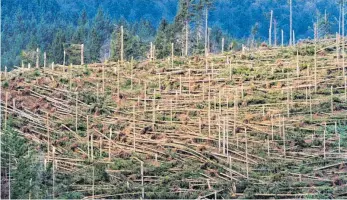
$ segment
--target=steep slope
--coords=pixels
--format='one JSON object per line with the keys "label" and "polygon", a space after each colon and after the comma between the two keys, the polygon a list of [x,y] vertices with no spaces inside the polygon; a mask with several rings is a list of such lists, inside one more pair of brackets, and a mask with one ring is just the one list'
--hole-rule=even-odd
{"label": "steep slope", "polygon": [[346,96],[346,78],[343,74],[341,55],[335,51],[341,47],[333,38],[318,42],[316,57],[315,46],[310,42],[302,43],[295,47],[269,48],[265,46],[246,52],[227,52],[223,54],[188,58],[177,57],[143,62],[107,63],[78,66],[57,66],[35,69],[20,69],[2,75],[3,89],[1,104],[8,118],[12,118],[10,125],[35,144],[46,154],[41,162],[54,164],[56,175],[73,177],[73,182],[69,182],[65,192],[78,192],[85,197],[108,198],[227,198],[346,198],[347,169],[346,156]]}

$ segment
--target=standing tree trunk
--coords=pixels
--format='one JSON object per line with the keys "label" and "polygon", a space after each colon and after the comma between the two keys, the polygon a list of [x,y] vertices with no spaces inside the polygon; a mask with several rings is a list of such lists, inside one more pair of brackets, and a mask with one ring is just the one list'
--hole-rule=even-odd
{"label": "standing tree trunk", "polygon": [[273,15],[273,10],[271,10],[270,22],[269,33],[269,46],[272,46],[272,29]]}
{"label": "standing tree trunk", "polygon": [[345,36],[344,38],[345,34],[345,15],[344,17],[345,13],[344,6],[344,1],[342,1],[342,58],[343,56],[342,60],[343,74],[344,77],[345,75]]}
{"label": "standing tree trunk", "polygon": [[282,28],[281,33],[281,45],[283,48],[284,44],[284,32]]}
{"label": "standing tree trunk", "polygon": [[40,53],[39,48],[37,48],[36,53],[36,68],[40,67],[39,66],[39,55]]}
{"label": "standing tree trunk", "polygon": [[274,18],[274,45],[276,48],[277,44],[277,22]]}
{"label": "standing tree trunk", "polygon": [[340,2],[339,15],[339,37],[341,34],[341,25],[342,11],[342,5]]}
{"label": "standing tree trunk", "polygon": [[224,43],[225,41],[223,36],[222,41],[222,48],[221,46],[222,50],[222,55],[224,52]]}
{"label": "standing tree trunk", "polygon": [[44,68],[46,68],[46,67],[47,61],[46,63],[47,59],[47,56],[45,51],[44,54]]}
{"label": "standing tree trunk", "polygon": [[185,30],[186,28],[185,33],[185,56],[188,56],[188,42],[189,32],[188,27],[189,25],[187,21],[185,23],[186,25]]}
{"label": "standing tree trunk", "polygon": [[314,78],[315,92],[317,92],[317,41],[318,33],[317,24],[314,24],[314,29],[315,37],[314,35],[315,46],[314,57],[315,63],[314,74]]}
{"label": "standing tree trunk", "polygon": [[207,57],[208,53],[208,9],[206,6],[205,11],[205,57]]}
{"label": "standing tree trunk", "polygon": [[293,39],[292,30],[293,29],[292,24],[292,0],[290,0],[290,39],[289,44],[291,47]]}
{"label": "standing tree trunk", "polygon": [[81,65],[84,65],[84,44],[81,44]]}
{"label": "standing tree trunk", "polygon": [[123,26],[121,26],[121,64],[123,64],[124,60],[124,33]]}
{"label": "standing tree trunk", "polygon": [[66,62],[66,51],[64,49],[63,55],[64,53],[63,60],[63,66],[65,66]]}

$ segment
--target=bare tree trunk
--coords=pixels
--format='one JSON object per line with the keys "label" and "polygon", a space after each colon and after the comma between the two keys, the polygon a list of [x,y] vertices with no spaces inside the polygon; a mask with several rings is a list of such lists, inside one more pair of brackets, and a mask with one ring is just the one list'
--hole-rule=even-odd
{"label": "bare tree trunk", "polygon": [[46,68],[47,60],[47,55],[45,51],[44,53],[44,68]]}
{"label": "bare tree trunk", "polygon": [[325,22],[325,38],[327,38],[327,34],[328,34],[327,30],[326,26],[327,28],[327,22],[328,24],[327,17],[327,12],[325,8],[325,16],[324,20],[325,18],[324,24]]}
{"label": "bare tree trunk", "polygon": [[293,29],[292,24],[292,0],[290,0],[290,39],[289,44],[291,47],[293,38],[292,31],[292,27]]}
{"label": "bare tree trunk", "polygon": [[124,30],[122,25],[121,27],[121,64],[125,63],[124,62]]}
{"label": "bare tree trunk", "polygon": [[173,69],[174,64],[173,59],[174,61],[174,43],[172,43],[171,46],[171,63]]}
{"label": "bare tree trunk", "polygon": [[64,53],[63,62],[63,66],[65,66],[66,62],[66,51],[64,49],[63,55]]}
{"label": "bare tree trunk", "polygon": [[90,142],[89,127],[89,117],[87,114],[86,121],[86,126],[87,140],[87,146],[88,160],[90,156]]}
{"label": "bare tree trunk", "polygon": [[246,166],[247,180],[249,178],[249,174],[248,163],[248,143],[247,139],[248,141],[247,136],[247,130],[245,127],[245,152],[246,162]]}
{"label": "bare tree trunk", "polygon": [[150,46],[150,61],[154,60],[153,59],[153,44],[151,41]]}
{"label": "bare tree trunk", "polygon": [[277,47],[277,22],[278,21],[274,20],[274,46]]}
{"label": "bare tree trunk", "polygon": [[75,101],[76,99],[75,104],[75,131],[77,135],[78,129],[78,91],[76,94],[76,98]]}
{"label": "bare tree trunk", "polygon": [[343,55],[342,62],[343,72],[343,76],[345,76],[345,16],[344,1],[342,1],[342,57]]}
{"label": "bare tree trunk", "polygon": [[136,128],[135,113],[135,105],[133,105],[133,149],[135,153],[136,151]]}
{"label": "bare tree trunk", "polygon": [[318,33],[317,28],[317,24],[314,24],[315,40],[314,39],[315,43],[315,51],[314,55],[315,65],[314,74],[314,78],[315,92],[317,92],[317,39]]}
{"label": "bare tree trunk", "polygon": [[284,32],[282,28],[281,33],[281,45],[283,48],[284,44]]}
{"label": "bare tree trunk", "polygon": [[205,11],[205,56],[206,58],[208,54],[207,50],[208,52],[208,48],[207,44],[208,46],[208,40],[207,42],[208,38],[207,40],[208,34],[208,9],[206,6]]}
{"label": "bare tree trunk", "polygon": [[207,55],[209,55],[210,51],[210,34],[211,30],[212,29],[208,28],[207,39]]}
{"label": "bare tree trunk", "polygon": [[285,128],[284,115],[282,118],[283,122],[282,120],[283,126],[282,125],[283,128],[283,145],[284,157],[286,157],[286,139]]}
{"label": "bare tree trunk", "polygon": [[224,36],[222,39],[222,55],[224,52]]}
{"label": "bare tree trunk", "polygon": [[297,64],[296,68],[297,66],[296,72],[297,70],[297,77],[301,76],[300,75],[300,71],[299,62],[299,50],[297,47]]}
{"label": "bare tree trunk", "polygon": [[84,65],[84,44],[81,44],[81,65]]}
{"label": "bare tree trunk", "polygon": [[269,46],[272,46],[272,30],[273,16],[273,10],[271,10],[270,22],[269,33]]}
{"label": "bare tree trunk", "polygon": [[339,13],[339,37],[341,34],[341,25],[342,11],[342,4],[340,4]]}
{"label": "bare tree trunk", "polygon": [[334,96],[333,91],[333,86],[331,86],[331,113],[335,112],[334,111],[334,107],[333,100],[334,102],[333,98],[333,94]]}
{"label": "bare tree trunk", "polygon": [[39,48],[37,48],[36,53],[36,68],[39,68],[39,59],[40,53]]}
{"label": "bare tree trunk", "polygon": [[131,90],[133,90],[133,56],[131,59]]}
{"label": "bare tree trunk", "polygon": [[188,56],[188,42],[189,32],[188,27],[189,25],[187,21],[185,23],[186,25],[185,30],[186,28],[185,41],[185,56]]}
{"label": "bare tree trunk", "polygon": [[325,128],[323,134],[323,156],[325,160],[326,158],[326,122],[325,124]]}
{"label": "bare tree trunk", "polygon": [[52,168],[52,197],[54,200],[55,196],[55,166],[56,168],[55,163],[55,148],[53,145],[53,153]]}
{"label": "bare tree trunk", "polygon": [[108,146],[109,144],[108,151],[108,155],[109,153],[108,157],[109,156],[108,160],[109,158],[109,162],[111,162],[111,144],[112,132],[112,128],[110,128],[109,133],[109,137]]}

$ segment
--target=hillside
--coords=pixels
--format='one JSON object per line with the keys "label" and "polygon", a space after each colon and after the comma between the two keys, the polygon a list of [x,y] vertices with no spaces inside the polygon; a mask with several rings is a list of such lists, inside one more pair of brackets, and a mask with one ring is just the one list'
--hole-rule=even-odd
{"label": "hillside", "polygon": [[[333,38],[322,40],[316,46],[310,40],[291,47],[262,47],[244,52],[238,51],[185,58],[177,56],[161,60],[114,62],[69,66],[55,65],[44,68],[21,68],[1,75],[2,87],[1,106],[5,113],[4,124],[10,127],[1,137],[5,138],[14,131],[25,137],[33,146],[33,152],[38,152],[36,160],[42,166],[35,171],[48,185],[43,195],[35,198],[141,198],[252,198],[346,198],[347,169],[346,156],[347,143],[346,108],[347,95],[345,70],[343,66],[342,54],[338,53],[343,45]],[[19,165],[14,161],[11,173],[16,174]],[[18,197],[25,198],[27,194],[34,195],[31,190]],[[28,181],[19,187],[30,185]]]}

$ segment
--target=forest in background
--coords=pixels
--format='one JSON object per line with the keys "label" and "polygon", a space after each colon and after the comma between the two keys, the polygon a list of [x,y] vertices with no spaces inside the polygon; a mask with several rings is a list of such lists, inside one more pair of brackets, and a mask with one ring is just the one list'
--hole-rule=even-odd
{"label": "forest in background", "polygon": [[[154,42],[159,58],[169,55],[170,42],[175,44],[175,52],[178,56],[181,52],[182,41],[186,20],[189,25],[189,55],[203,52],[204,47],[204,8],[209,5],[210,51],[215,52],[220,50],[221,38],[225,37],[226,49],[232,41],[239,44],[246,43],[252,38],[259,43],[267,40],[268,34],[270,11],[273,10],[277,29],[277,40],[280,40],[281,29],[283,29],[285,42],[289,39],[289,6],[287,0],[247,0],[241,1],[231,0],[129,0],[117,1],[107,0],[103,1],[91,0],[33,0],[29,1],[15,0],[2,0],[2,67],[6,66],[10,69],[14,66],[20,66],[23,60],[25,64],[34,63],[36,48],[40,48],[40,53],[47,52],[48,62],[63,63],[63,50],[67,50],[67,64],[77,62],[78,58],[74,54],[73,44],[85,43],[85,59],[87,63],[104,61],[106,59],[118,60],[118,42],[120,25],[125,26],[125,53],[128,59],[132,57],[140,60],[145,58],[151,42]],[[313,24],[318,18],[320,26],[324,28],[323,34],[338,32],[339,6],[339,0],[293,0],[293,28],[296,34],[296,39],[313,37]]]}

